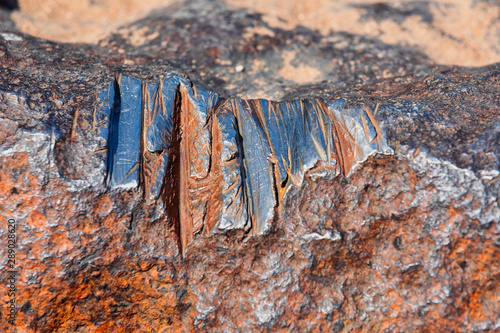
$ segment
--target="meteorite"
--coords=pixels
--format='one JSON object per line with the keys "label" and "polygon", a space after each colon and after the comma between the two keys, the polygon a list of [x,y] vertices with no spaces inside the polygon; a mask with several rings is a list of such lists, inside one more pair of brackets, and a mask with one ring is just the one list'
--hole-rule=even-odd
{"label": "meteorite", "polygon": [[241,227],[255,234],[265,233],[279,216],[284,197],[290,186],[300,186],[306,172],[312,168],[326,170],[348,177],[358,163],[375,153],[391,153],[383,132],[368,106],[349,106],[342,100],[331,102],[316,98],[277,102],[261,99],[226,98],[196,86],[187,77],[169,73],[156,82],[141,81],[125,75],[117,75],[115,83],[98,94],[106,106],[101,110],[109,125],[101,130],[101,135],[107,142],[107,184],[112,188],[141,187],[146,202],[161,201],[168,217],[176,226],[183,254],[196,232],[207,234]]}

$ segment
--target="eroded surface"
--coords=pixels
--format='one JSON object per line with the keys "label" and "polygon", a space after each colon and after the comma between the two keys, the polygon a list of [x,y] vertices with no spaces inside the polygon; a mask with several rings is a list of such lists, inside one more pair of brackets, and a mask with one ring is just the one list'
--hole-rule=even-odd
{"label": "eroded surface", "polygon": [[[17,332],[195,331],[370,331],[494,331],[499,329],[499,210],[500,184],[499,65],[474,69],[438,67],[416,49],[395,47],[369,37],[335,32],[327,38],[307,29],[282,30],[265,25],[258,15],[202,1],[195,10],[188,6],[172,7],[168,13],[158,12],[135,25],[158,31],[158,39],[135,46],[115,34],[106,39],[108,47],[60,44],[38,39],[20,33],[1,10],[0,59],[0,215],[2,219],[15,218],[18,224],[18,301]],[[144,197],[145,187],[109,190],[106,185],[107,123],[110,111],[100,91],[107,91],[117,72],[149,83],[140,96],[149,94],[148,113],[140,121],[158,129],[168,127],[170,114],[158,107],[176,100],[176,95],[156,94],[160,75],[188,73],[202,97],[201,88],[234,102],[243,97],[293,101],[323,100],[331,109],[360,120],[360,137],[366,137],[361,114],[365,115],[370,141],[376,137],[363,106],[371,110],[395,155],[372,155],[348,177],[337,176],[338,170],[306,171],[301,186],[290,188],[282,208],[281,219],[272,223],[268,232],[257,236],[238,228],[211,235],[195,234],[181,259],[177,226],[164,215],[169,206],[155,201],[159,176],[146,171],[151,197]],[[226,108],[211,131],[228,143],[214,150],[222,161],[229,162],[238,149],[233,108]],[[279,73],[284,64],[302,71],[300,59],[305,56],[308,66],[320,69],[319,82],[296,83]],[[234,195],[230,175],[237,174],[242,163],[222,163],[212,176],[224,178],[226,198]],[[173,155],[161,155],[163,139],[150,146],[153,155],[139,155],[139,161],[161,165]],[[178,98],[187,110],[200,109],[197,98]],[[204,167],[184,170],[195,178],[205,176]],[[2,315],[0,322],[3,332],[16,331]],[[187,178],[183,183],[187,191],[203,187]],[[0,283],[3,307],[8,302],[6,284]],[[158,133],[152,129],[150,137],[141,137],[143,148]],[[6,247],[0,247],[0,258],[6,264]],[[242,31],[259,31],[247,40]],[[246,70],[236,73],[238,61]],[[312,126],[316,138],[325,138]],[[5,239],[7,231],[2,226],[0,236]],[[203,135],[188,140],[203,142]],[[289,52],[295,50],[299,56],[292,59]],[[198,164],[204,166],[202,149]],[[206,211],[221,211],[216,205]],[[269,134],[277,130],[269,125]]]}

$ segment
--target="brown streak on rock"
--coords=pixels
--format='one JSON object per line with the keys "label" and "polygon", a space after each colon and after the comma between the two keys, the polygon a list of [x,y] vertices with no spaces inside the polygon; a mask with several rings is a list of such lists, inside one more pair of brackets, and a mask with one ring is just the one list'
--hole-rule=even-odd
{"label": "brown streak on rock", "polygon": [[[276,213],[280,214],[279,213],[282,203],[282,197],[279,193],[278,188],[279,184],[281,184],[281,176],[277,167],[277,155],[274,147],[272,143],[270,135],[269,130],[262,107],[261,103],[257,100],[250,100],[246,103],[256,116],[263,131],[269,147],[271,151],[271,155],[268,159],[272,164],[271,174],[273,181],[273,192],[275,197],[276,203]],[[269,103],[269,107],[271,107],[271,103]],[[271,114],[271,112],[268,113]]]}
{"label": "brown streak on rock", "polygon": [[144,198],[149,205],[152,201],[151,187],[157,179],[163,157],[165,152],[150,152],[147,148],[147,130],[155,118],[158,113],[158,109],[163,109],[164,107],[163,97],[161,91],[163,85],[159,84],[154,95],[153,110],[150,109],[150,95],[147,89],[147,83],[142,83],[142,89],[141,112],[141,128],[140,141],[139,164],[139,170],[138,177],[139,185],[142,189]]}
{"label": "brown streak on rock", "polygon": [[187,145],[187,140],[183,140],[183,133],[186,121],[185,116],[182,111],[185,106],[179,87],[178,86],[174,101],[173,117],[174,125],[172,132],[171,143],[169,149],[169,156],[165,175],[161,191],[161,196],[164,202],[166,213],[173,223],[176,231],[183,258],[185,256],[187,246],[191,240],[193,235],[192,230],[192,221],[188,207],[188,183],[187,179],[189,171]]}
{"label": "brown streak on rock", "polygon": [[[381,149],[381,142],[382,132],[374,116],[369,108],[365,106],[362,106],[362,108],[366,113],[372,123],[374,127],[376,132],[376,136],[372,141],[373,143],[373,140],[376,140],[378,145],[379,149]],[[378,112],[379,104],[377,104],[375,109],[375,113]]]}
{"label": "brown streak on rock", "polygon": [[193,222],[189,207],[189,185],[190,163],[189,149],[190,139],[188,132],[189,120],[189,99],[187,98],[185,90],[179,84],[176,94],[174,106],[174,113],[178,115],[180,135],[178,136],[179,142],[179,203],[180,235],[183,255],[185,255],[185,251],[193,236]]}
{"label": "brown streak on rock", "polygon": [[370,142],[369,130],[367,126],[367,123],[365,118],[362,113],[361,116],[361,120],[365,136],[368,142]]}
{"label": "brown streak on rock", "polygon": [[421,148],[422,147],[417,147],[413,153],[412,155],[414,159],[415,158],[420,154]]}
{"label": "brown streak on rock", "polygon": [[[350,135],[349,131],[346,129],[345,124],[340,123],[331,110],[327,106],[325,103],[318,99],[320,107],[331,120],[332,122],[332,137],[335,149],[335,153],[332,153],[332,159],[335,154],[335,158],[338,162],[340,169],[340,173],[345,177],[349,171],[351,167],[355,162],[354,152],[349,141],[348,135]],[[355,142],[352,143],[359,149]]]}
{"label": "brown streak on rock", "polygon": [[218,118],[213,116],[209,118],[210,138],[210,148],[211,152],[210,157],[209,174],[207,178],[207,182],[210,186],[210,190],[208,194],[206,212],[203,229],[203,234],[206,236],[210,235],[210,232],[218,221],[222,207],[223,177],[219,161],[223,146],[222,137],[217,119]]}
{"label": "brown streak on rock", "polygon": [[322,132],[325,139],[326,146],[327,150],[326,152],[327,156],[327,160],[330,164],[332,158],[333,158],[331,150],[330,136],[328,134],[327,128],[325,124],[325,117],[328,118],[328,115],[331,115],[331,113],[324,101],[318,98],[314,100],[317,103],[313,103],[313,107],[314,107],[318,116],[320,127]]}
{"label": "brown streak on rock", "polygon": [[[347,136],[349,132],[347,130],[344,124],[340,123],[336,118],[337,117],[332,116],[332,134],[335,146],[336,152],[339,158],[340,173],[345,177],[346,177],[353,164],[355,163],[355,154]],[[353,142],[353,143],[358,150],[360,148]]]}
{"label": "brown streak on rock", "polygon": [[73,119],[71,131],[70,136],[70,141],[74,141],[76,135],[76,131],[79,114],[79,109],[77,108],[74,114]]}
{"label": "brown streak on rock", "polygon": [[145,170],[147,162],[146,152],[147,142],[147,129],[150,124],[150,118],[149,116],[150,112],[149,107],[150,97],[149,93],[147,89],[147,83],[143,82],[141,86],[141,93],[142,97],[141,104],[141,126],[140,131],[139,166],[139,170],[138,177],[139,185],[142,189],[145,200],[148,202],[150,197],[150,182],[146,174],[146,170]]}

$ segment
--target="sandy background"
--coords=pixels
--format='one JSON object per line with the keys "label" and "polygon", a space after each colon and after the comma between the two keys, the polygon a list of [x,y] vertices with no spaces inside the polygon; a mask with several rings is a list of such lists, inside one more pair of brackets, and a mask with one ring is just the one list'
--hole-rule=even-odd
{"label": "sandy background", "polygon": [[[397,44],[415,47],[439,64],[467,66],[482,66],[500,61],[500,5],[497,1],[463,0],[410,1],[395,1],[383,3],[379,0],[341,0],[337,1],[317,0],[304,1],[296,0],[225,0],[227,4],[234,7],[247,8],[251,12],[262,13],[264,19],[270,26],[291,29],[301,25],[324,34],[341,31],[378,38],[387,44]],[[20,10],[11,14],[13,19],[21,30],[32,35],[60,42],[83,43],[97,43],[106,36],[126,24],[142,18],[155,9],[167,7],[177,1],[173,0],[85,0],[78,1],[65,0],[19,0]],[[399,10],[405,16],[403,20],[384,12],[387,4]],[[421,6],[426,12],[408,12],[408,5],[421,2]],[[366,16],[366,6],[370,6],[375,15]]]}

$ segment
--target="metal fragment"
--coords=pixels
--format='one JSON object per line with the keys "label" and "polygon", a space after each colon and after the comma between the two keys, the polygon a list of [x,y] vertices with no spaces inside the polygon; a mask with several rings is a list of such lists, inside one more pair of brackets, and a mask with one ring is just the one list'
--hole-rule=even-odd
{"label": "metal fragment", "polygon": [[239,228],[250,229],[256,234],[266,232],[279,215],[283,199],[290,186],[300,186],[306,172],[312,168],[325,168],[348,177],[357,163],[367,158],[370,154],[389,151],[383,132],[370,109],[366,106],[347,107],[342,100],[327,103],[320,99],[308,99],[278,102],[261,99],[249,100],[234,98],[225,99],[204,89],[196,87],[186,77],[170,74],[156,82],[142,82],[126,76],[117,77],[115,98],[109,120],[108,151],[108,183],[110,187],[140,186],[147,202],[162,200],[168,218],[176,225],[183,254],[196,232],[202,231],[207,236],[210,232]]}

